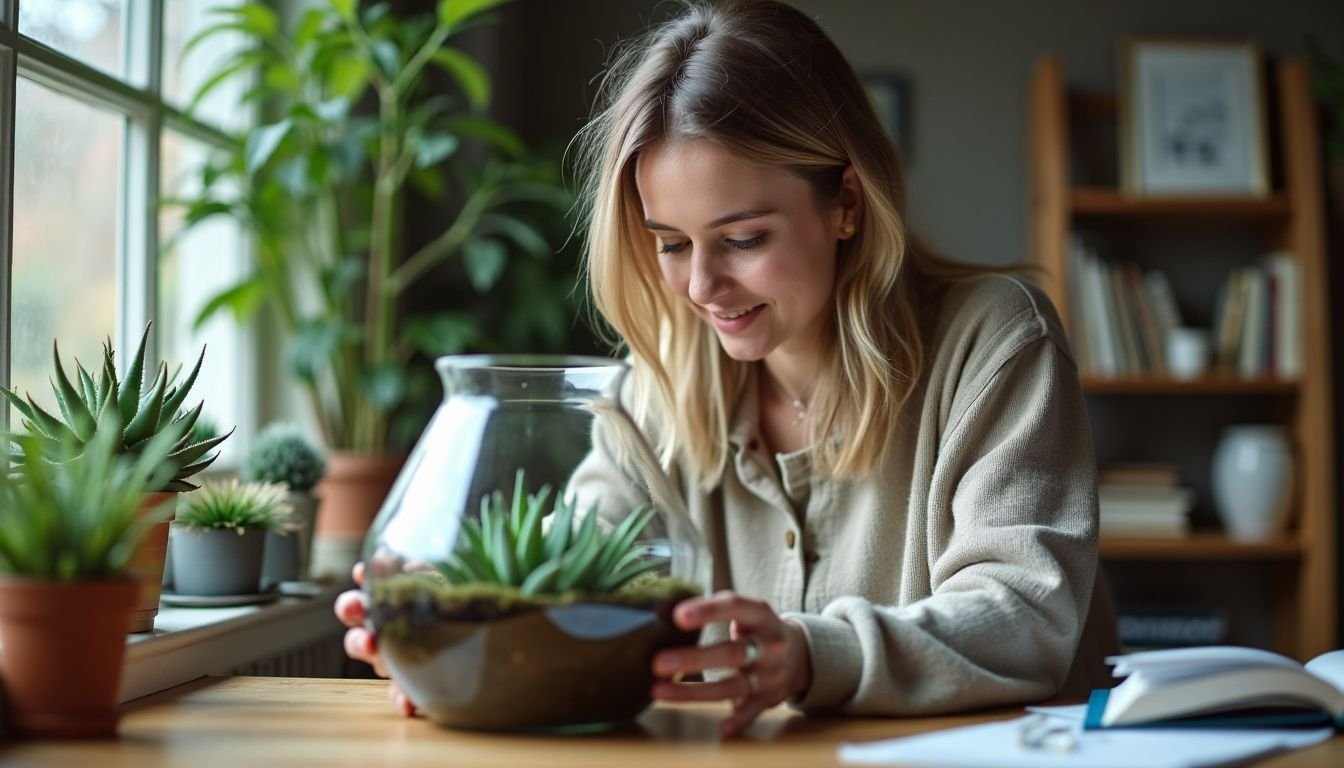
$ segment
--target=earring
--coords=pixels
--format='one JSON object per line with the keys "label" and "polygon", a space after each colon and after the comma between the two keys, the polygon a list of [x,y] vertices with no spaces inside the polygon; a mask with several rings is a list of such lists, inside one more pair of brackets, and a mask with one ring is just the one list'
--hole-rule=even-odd
{"label": "earring", "polygon": [[841,232],[843,237],[846,238],[852,237],[856,232],[856,227],[853,223],[843,225]]}

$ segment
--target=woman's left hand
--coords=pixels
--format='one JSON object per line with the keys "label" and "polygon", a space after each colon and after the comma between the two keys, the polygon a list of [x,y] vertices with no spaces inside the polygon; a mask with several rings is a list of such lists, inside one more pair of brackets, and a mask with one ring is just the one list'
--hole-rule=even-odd
{"label": "woman's left hand", "polygon": [[[731,591],[722,591],[708,597],[687,599],[674,608],[673,621],[684,631],[697,631],[712,622],[729,621],[731,640],[711,646],[667,649],[656,654],[653,663],[653,698],[670,701],[710,701],[727,699],[733,702],[733,713],[722,725],[723,735],[730,736],[740,733],[764,711],[807,689],[811,681],[811,666],[806,637],[801,627],[793,622],[781,619],[765,602],[742,597]],[[739,673],[713,682],[697,683],[676,683],[677,676],[711,669],[738,667]]]}

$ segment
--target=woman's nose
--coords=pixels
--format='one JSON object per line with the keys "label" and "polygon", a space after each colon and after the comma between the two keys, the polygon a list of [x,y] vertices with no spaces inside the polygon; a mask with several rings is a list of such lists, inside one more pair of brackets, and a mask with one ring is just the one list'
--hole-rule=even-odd
{"label": "woman's nose", "polygon": [[688,297],[697,304],[704,306],[711,304],[716,298],[725,293],[728,281],[719,271],[713,260],[697,253],[692,255],[691,264],[691,273],[688,288]]}

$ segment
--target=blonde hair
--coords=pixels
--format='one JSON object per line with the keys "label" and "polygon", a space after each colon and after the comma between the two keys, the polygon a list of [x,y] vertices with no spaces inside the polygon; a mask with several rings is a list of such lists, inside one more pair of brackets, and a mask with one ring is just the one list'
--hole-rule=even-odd
{"label": "blonde hair", "polygon": [[656,28],[617,57],[604,78],[594,116],[578,138],[587,231],[586,269],[593,305],[632,357],[635,418],[654,435],[664,465],[683,460],[705,490],[720,483],[727,460],[731,409],[748,381],[751,364],[730,359],[720,346],[713,330],[664,285],[658,268],[655,238],[643,226],[643,211],[634,181],[635,161],[641,151],[669,138],[714,140],[748,162],[787,168],[810,183],[819,202],[836,201],[845,168],[852,165],[861,184],[864,207],[856,236],[839,245],[829,359],[822,361],[804,423],[817,471],[836,477],[852,477],[871,472],[899,423],[903,407],[918,384],[925,365],[927,336],[937,298],[945,286],[998,270],[948,261],[918,247],[905,225],[902,180],[897,156],[851,66],[814,21],[784,3],[759,0],[716,6],[689,2],[685,14]]}

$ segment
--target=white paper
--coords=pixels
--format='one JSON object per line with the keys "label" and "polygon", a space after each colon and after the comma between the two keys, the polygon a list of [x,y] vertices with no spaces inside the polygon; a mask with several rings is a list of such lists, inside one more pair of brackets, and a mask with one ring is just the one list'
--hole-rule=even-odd
{"label": "white paper", "polygon": [[945,730],[910,737],[859,744],[843,744],[838,752],[842,762],[860,764],[895,764],[933,768],[1113,768],[1201,768],[1234,764],[1286,750],[1303,748],[1327,741],[1335,734],[1332,728],[1308,730],[1158,729],[1120,729],[1078,732],[1076,748],[1068,752],[1022,746],[1018,736],[1021,724],[1035,716],[1020,719]]}
{"label": "white paper", "polygon": [[1047,706],[1032,705],[1025,708],[1028,713],[1044,715],[1050,717],[1079,722],[1085,721],[1087,707],[1086,703],[1077,705]]}

